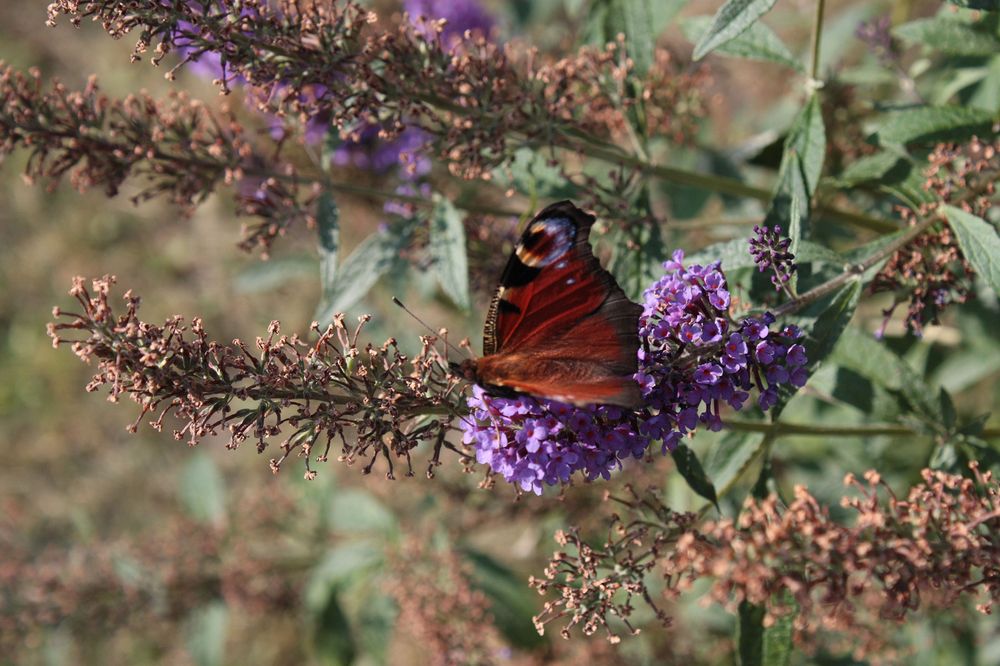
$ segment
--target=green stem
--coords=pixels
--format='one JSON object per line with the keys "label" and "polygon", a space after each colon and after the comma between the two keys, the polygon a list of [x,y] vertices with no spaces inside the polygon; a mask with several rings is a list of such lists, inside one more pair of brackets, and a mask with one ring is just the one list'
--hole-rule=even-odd
{"label": "green stem", "polygon": [[[908,426],[883,424],[877,425],[837,426],[830,426],[790,423],[766,423],[753,421],[733,420],[728,420],[724,423],[726,428],[735,431],[765,433],[775,437],[791,435],[810,436],[837,436],[846,437],[901,436],[923,434],[916,429]],[[1000,437],[1000,428],[983,429],[979,436],[988,439]]]}
{"label": "green stem", "polygon": [[[773,195],[771,190],[747,184],[736,179],[691,171],[656,164],[624,152],[619,148],[596,142],[588,138],[577,136],[577,142],[569,142],[562,147],[602,161],[624,164],[631,167],[648,176],[675,183],[704,189],[722,194],[759,200],[765,202],[770,201]],[[817,203],[814,208],[818,213],[853,224],[860,227],[883,233],[897,231],[900,226],[890,220],[846,210],[825,203]]]}
{"label": "green stem", "polygon": [[812,37],[810,76],[812,85],[816,85],[820,59],[822,27],[823,25],[825,0],[817,0]]}
{"label": "green stem", "polygon": [[912,227],[891,243],[874,254],[863,262],[851,266],[840,275],[804,293],[774,310],[775,316],[779,317],[797,312],[808,305],[832,293],[851,280],[855,279],[869,269],[882,262],[907,245],[937,221],[936,215],[931,215]]}

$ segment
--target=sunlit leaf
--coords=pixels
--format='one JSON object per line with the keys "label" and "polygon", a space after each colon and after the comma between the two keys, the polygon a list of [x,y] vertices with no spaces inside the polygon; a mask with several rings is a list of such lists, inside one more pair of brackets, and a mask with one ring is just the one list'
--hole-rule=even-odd
{"label": "sunlit leaf", "polygon": [[229,614],[227,606],[222,601],[211,603],[192,611],[186,622],[186,644],[188,652],[193,662],[198,666],[222,666],[225,662],[225,645]]}
{"label": "sunlit leaf", "polygon": [[213,524],[219,524],[225,520],[226,513],[224,480],[213,459],[203,451],[197,451],[186,464],[180,479],[180,495],[185,508],[196,520]]}
{"label": "sunlit leaf", "polygon": [[462,216],[452,203],[441,195],[435,194],[433,209],[430,222],[429,249],[434,269],[441,287],[456,305],[463,309],[468,309],[470,304],[468,265],[466,237]]}
{"label": "sunlit leaf", "polygon": [[934,17],[918,19],[898,26],[893,29],[893,34],[910,43],[918,43],[945,54],[964,56],[992,56],[1000,51],[1000,38],[985,22],[977,24],[969,22],[960,18],[946,15],[939,15]]}
{"label": "sunlit leaf", "polygon": [[386,507],[372,493],[359,489],[351,489],[334,494],[330,517],[332,528],[337,531],[346,533],[369,532],[379,532],[385,534],[395,534],[398,530],[397,520],[391,511]]}
{"label": "sunlit leaf", "polygon": [[699,60],[718,47],[736,38],[745,31],[774,6],[776,0],[728,0],[714,15],[711,25],[695,47],[693,54],[694,60]]}
{"label": "sunlit leaf", "polygon": [[981,218],[956,207],[945,205],[943,210],[964,254],[976,271],[991,287],[995,293],[1000,294],[1000,239],[997,229]]}
{"label": "sunlit leaf", "polygon": [[924,143],[966,139],[976,134],[983,136],[991,131],[991,126],[998,120],[993,112],[959,106],[942,106],[940,107],[920,107],[890,112],[876,134],[882,144],[902,144],[919,142]]}
{"label": "sunlit leaf", "polygon": [[[717,54],[778,63],[799,70],[803,69],[801,63],[788,49],[777,34],[765,24],[759,21],[754,23],[745,31],[726,43],[719,46],[714,50]],[[689,17],[681,22],[681,27],[686,39],[697,43],[710,27],[713,18],[708,16]]]}

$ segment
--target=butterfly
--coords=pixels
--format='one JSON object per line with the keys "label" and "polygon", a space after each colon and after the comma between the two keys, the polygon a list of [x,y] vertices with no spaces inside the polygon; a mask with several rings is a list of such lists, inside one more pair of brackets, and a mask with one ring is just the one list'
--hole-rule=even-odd
{"label": "butterfly", "polygon": [[484,328],[483,357],[466,360],[454,367],[459,375],[496,395],[528,394],[577,405],[610,404],[637,409],[642,403],[641,393],[633,375],[637,372],[638,322],[643,307],[630,301],[610,273],[603,269],[591,250],[588,233],[596,219],[567,200],[547,206],[530,221],[506,265],[491,304]]}

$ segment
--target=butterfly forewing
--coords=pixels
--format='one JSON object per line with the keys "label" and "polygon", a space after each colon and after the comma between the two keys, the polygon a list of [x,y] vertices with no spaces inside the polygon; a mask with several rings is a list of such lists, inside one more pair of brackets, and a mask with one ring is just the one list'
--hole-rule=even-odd
{"label": "butterfly forewing", "polygon": [[580,404],[604,402],[634,406],[639,402],[639,391],[631,376],[636,372],[638,341],[638,318],[642,308],[628,300],[610,274],[602,268],[592,252],[588,237],[594,218],[567,201],[548,206],[531,221],[507,264],[489,311],[484,332],[484,356],[477,364],[479,378],[487,384]]}

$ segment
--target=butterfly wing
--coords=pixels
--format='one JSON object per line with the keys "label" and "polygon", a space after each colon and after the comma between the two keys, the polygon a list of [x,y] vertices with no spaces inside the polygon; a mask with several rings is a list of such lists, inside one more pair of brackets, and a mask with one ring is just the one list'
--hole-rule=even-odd
{"label": "butterfly wing", "polygon": [[484,332],[484,356],[477,364],[479,378],[486,384],[579,404],[606,402],[636,407],[642,400],[632,375],[637,371],[638,323],[641,307],[629,301],[615,281],[594,256],[588,238],[594,218],[565,200],[545,208],[529,223],[505,269],[490,308]]}

